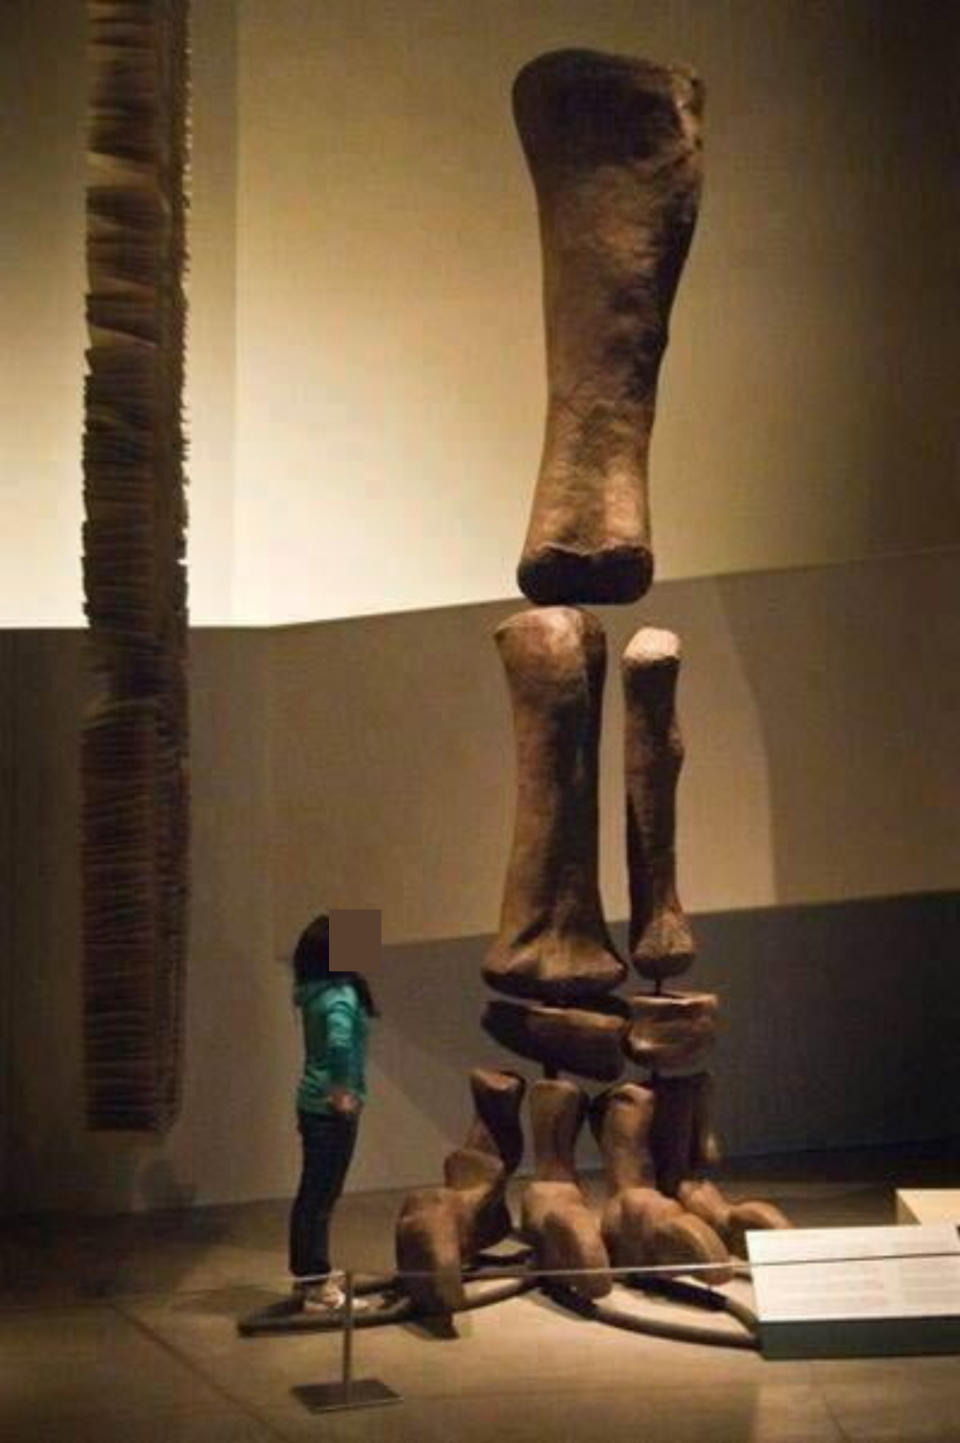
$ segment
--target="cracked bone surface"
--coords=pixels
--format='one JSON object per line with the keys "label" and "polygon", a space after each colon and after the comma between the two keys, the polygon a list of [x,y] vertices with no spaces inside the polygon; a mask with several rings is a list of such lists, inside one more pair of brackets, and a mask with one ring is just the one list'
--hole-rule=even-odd
{"label": "cracked bone surface", "polygon": [[[522,1202],[522,1231],[535,1248],[540,1267],[553,1271],[609,1268],[609,1259],[596,1214],[591,1210],[581,1189],[575,1167],[576,1140],[587,1109],[587,1096],[578,1085],[562,1079],[537,1081],[531,1087],[529,1100],[535,1158],[535,1178],[526,1187]],[[609,1273],[602,1271],[591,1276],[572,1276],[561,1280],[587,1298],[605,1297],[613,1285]]]}
{"label": "cracked bone surface", "polygon": [[653,1160],[648,1146],[656,1097],[650,1088],[628,1082],[597,1096],[591,1107],[590,1122],[601,1150],[610,1195],[603,1210],[600,1229],[613,1263],[618,1266],[678,1264],[678,1269],[696,1267],[696,1276],[710,1283],[727,1282],[732,1275],[726,1244],[709,1222],[675,1199],[664,1196],[655,1186]]}
{"label": "cracked bone surface", "polygon": [[628,999],[632,1019],[623,1041],[627,1057],[640,1065],[657,1071],[691,1066],[698,1061],[714,1042],[717,1028],[718,1000],[714,994],[690,993],[646,993],[631,995]]}
{"label": "cracked bone surface", "polygon": [[520,71],[513,89],[514,116],[536,193],[541,234],[548,401],[543,451],[518,578],[521,590],[534,602],[625,603],[644,595],[653,576],[646,470],[660,364],[667,342],[669,314],[696,220],[701,180],[700,125],[702,86],[688,69],[584,50],[566,50],[541,55]]}
{"label": "cracked bone surface", "polygon": [[425,1312],[448,1313],[463,1308],[465,1301],[461,1270],[475,1253],[509,1235],[513,1226],[505,1200],[506,1181],[523,1157],[523,1136],[519,1113],[525,1090],[525,1080],[515,1073],[476,1069],[469,1075],[476,1113],[463,1146],[446,1157],[444,1165],[445,1186],[414,1190],[405,1198],[396,1227],[396,1254],[399,1271],[424,1274],[404,1280],[404,1287],[411,1299]]}
{"label": "cracked bone surface", "polygon": [[565,1070],[580,1076],[600,1081],[612,1081],[620,1076],[625,1066],[623,1044],[628,1022],[623,1016],[575,1008],[557,1008],[539,1004],[498,999],[488,1002],[482,1021],[483,1028],[501,1045],[552,1070]]}
{"label": "cracked bone surface", "polygon": [[580,1004],[617,986],[627,973],[626,964],[616,955],[603,918],[598,883],[598,752],[605,667],[605,637],[597,618],[576,608],[552,607],[521,612],[507,619],[494,633],[512,697],[517,763],[517,790],[514,832],[506,876],[498,936],[485,961],[483,975],[488,984],[501,992],[555,1004]]}
{"label": "cracked bone surface", "polygon": [[625,712],[624,725],[627,820],[627,858],[630,900],[630,951],[633,964],[639,975],[659,981],[687,970],[695,955],[693,936],[677,895],[675,846],[676,790],[684,752],[675,703],[680,657],[680,640],[671,631],[641,627],[624,650],[621,669]]}

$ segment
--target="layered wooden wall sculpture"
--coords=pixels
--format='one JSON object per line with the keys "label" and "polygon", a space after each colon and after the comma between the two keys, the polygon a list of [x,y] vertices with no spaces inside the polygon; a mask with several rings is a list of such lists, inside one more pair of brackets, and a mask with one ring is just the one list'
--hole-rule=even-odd
{"label": "layered wooden wall sculpture", "polygon": [[[630,898],[630,962],[649,989],[624,997],[616,991],[628,974],[605,925],[598,885],[598,759],[606,653],[604,629],[584,604],[633,602],[647,590],[654,575],[646,473],[658,378],[672,304],[695,224],[699,196],[701,86],[687,69],[583,50],[544,54],[522,70],[513,89],[515,117],[537,195],[543,253],[548,399],[543,455],[517,578],[533,607],[506,620],[495,634],[514,709],[517,780],[515,824],[498,934],[484,965],[484,981],[503,996],[487,1004],[483,1026],[498,1043],[543,1067],[528,1093],[536,1172],[523,1196],[519,1229],[541,1270],[566,1275],[571,1290],[596,1311],[612,1288],[610,1267],[674,1266],[717,1284],[732,1277],[731,1251],[743,1251],[746,1228],[787,1226],[785,1217],[767,1203],[729,1203],[704,1175],[717,1153],[708,1115],[711,1081],[704,1065],[714,1040],[719,1005],[712,994],[663,989],[693,964],[696,947],[678,895],[675,852],[676,792],[684,752],[675,706],[681,641],[664,627],[641,627],[620,659],[625,709],[626,856]],[[462,1304],[458,1267],[472,1264],[476,1240],[455,1226],[457,1201],[437,1190],[411,1198],[398,1229],[400,1267],[416,1259],[418,1304],[449,1312]],[[608,1197],[600,1212],[591,1207],[574,1165],[577,1134],[588,1117],[605,1162]],[[559,1072],[613,1085],[593,1096]],[[510,1224],[501,1205],[484,1245],[507,1233]],[[643,1083],[618,1081],[629,1064],[645,1070]]]}
{"label": "layered wooden wall sculpture", "polygon": [[184,293],[188,83],[187,0],[88,0],[91,82],[89,145],[91,176],[87,194],[88,370],[85,389],[83,577],[94,693],[84,719],[82,745],[82,830],[85,1082],[88,1125],[96,1129],[163,1130],[176,1114],[179,1098],[181,1016],[186,936],[188,839],[185,521],[182,403],[185,323]]}

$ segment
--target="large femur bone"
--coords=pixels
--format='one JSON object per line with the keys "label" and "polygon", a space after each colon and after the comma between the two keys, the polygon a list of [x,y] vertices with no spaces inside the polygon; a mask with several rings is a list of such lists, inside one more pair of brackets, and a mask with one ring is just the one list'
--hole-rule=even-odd
{"label": "large femur bone", "polygon": [[625,713],[625,776],[627,800],[627,852],[630,898],[630,943],[632,964],[641,975],[658,980],[679,974],[690,966],[695,955],[693,938],[677,894],[675,845],[676,789],[684,751],[674,703],[680,656],[680,642],[673,632],[643,627],[630,641],[621,660]]}
{"label": "large femur bone", "polygon": [[631,602],[646,592],[652,578],[647,489],[647,463],[660,362],[666,346],[670,310],[695,223],[701,180],[699,121],[703,89],[687,69],[581,50],[566,50],[542,55],[520,71],[514,86],[514,115],[537,195],[542,246],[548,401],[543,455],[518,576],[521,590],[537,604]]}
{"label": "large femur bone", "polygon": [[512,695],[517,753],[517,798],[514,836],[505,885],[499,935],[485,963],[484,976],[489,985],[508,994],[554,1003],[581,1002],[616,987],[626,975],[626,966],[615,953],[602,914],[597,875],[598,820],[597,775],[602,693],[605,669],[605,640],[601,624],[587,612],[561,607],[530,610],[512,616],[497,629],[496,638]]}

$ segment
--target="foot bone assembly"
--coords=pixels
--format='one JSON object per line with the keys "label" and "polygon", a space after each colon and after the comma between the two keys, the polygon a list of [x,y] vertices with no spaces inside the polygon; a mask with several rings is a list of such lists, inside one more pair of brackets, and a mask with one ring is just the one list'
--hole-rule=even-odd
{"label": "foot bone assembly", "polygon": [[[718,1001],[712,994],[672,989],[696,956],[692,931],[678,896],[675,846],[676,794],[684,751],[675,707],[681,648],[673,632],[645,625],[631,638],[621,660],[625,738],[626,858],[630,899],[629,959],[619,957],[604,920],[598,881],[598,762],[607,649],[602,624],[584,605],[634,602],[648,590],[653,574],[647,483],[648,451],[669,315],[696,221],[700,182],[701,83],[684,68],[576,49],[544,54],[521,70],[514,87],[514,113],[538,203],[542,246],[548,394],[544,449],[518,572],[519,586],[533,606],[506,619],[495,635],[512,703],[516,752],[516,810],[498,931],[483,965],[483,979],[497,995],[487,1003],[482,1026],[498,1044],[544,1070],[528,1087],[519,1073],[477,1068],[470,1077],[475,1113],[464,1144],[446,1158],[443,1184],[410,1192],[399,1213],[391,1302],[359,1319],[362,1324],[426,1314],[448,1316],[538,1285],[578,1313],[629,1329],[738,1346],[757,1346],[749,1312],[720,1289],[734,1277],[747,1230],[790,1226],[767,1202],[730,1202],[705,1175],[719,1154],[708,1116],[712,1081],[705,1065],[717,1031]],[[615,1301],[614,1281],[738,1319],[737,1333],[643,1317]],[[574,1153],[585,1120],[600,1150],[606,1193],[598,1202],[578,1175]],[[518,1219],[507,1208],[507,1184],[524,1153],[524,1110],[532,1143],[533,1175],[522,1187]],[[489,1252],[513,1237],[522,1249],[510,1281],[491,1292],[487,1271],[503,1279],[504,1257]],[[631,966],[648,990],[621,995]],[[608,1085],[591,1097],[580,1080]],[[622,1080],[629,1067],[642,1069],[638,1080]]]}

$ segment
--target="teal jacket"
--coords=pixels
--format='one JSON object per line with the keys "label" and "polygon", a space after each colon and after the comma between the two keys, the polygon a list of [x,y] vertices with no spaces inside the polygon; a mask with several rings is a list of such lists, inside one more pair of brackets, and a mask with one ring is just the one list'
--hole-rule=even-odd
{"label": "teal jacket", "polygon": [[304,1041],[304,1066],[297,1092],[298,1110],[314,1113],[331,1113],[330,1094],[334,1088],[346,1088],[362,1102],[366,1099],[365,1061],[369,1028],[369,1019],[354,987],[348,983],[339,983],[334,979],[322,979],[299,984],[294,988],[294,1003],[301,1009]]}

